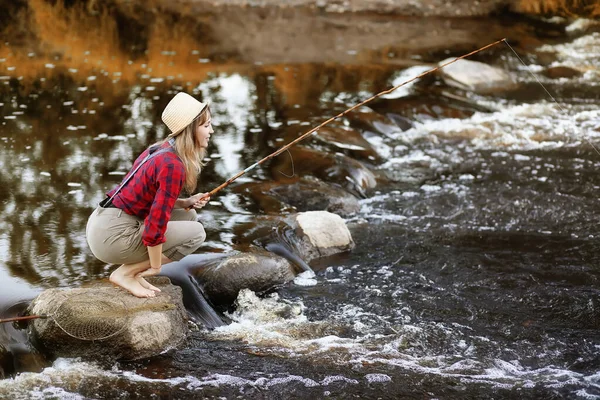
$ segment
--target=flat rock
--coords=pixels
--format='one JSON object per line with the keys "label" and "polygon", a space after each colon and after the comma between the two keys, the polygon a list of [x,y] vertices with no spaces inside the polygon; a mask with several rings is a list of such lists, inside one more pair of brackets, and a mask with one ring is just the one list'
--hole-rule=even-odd
{"label": "flat rock", "polygon": [[[490,93],[515,89],[518,86],[509,73],[499,68],[487,65],[487,64],[475,61],[461,59],[441,69],[440,73],[446,84],[462,89],[479,93]],[[450,58],[439,62],[440,66],[454,59]]]}
{"label": "flat rock", "polygon": [[96,283],[89,287],[73,289],[47,289],[30,303],[29,311],[30,315],[48,315],[48,318],[36,319],[30,325],[30,332],[36,346],[57,357],[75,357],[99,359],[132,360],[152,357],[180,345],[188,335],[187,314],[182,302],[181,288],[171,284],[167,277],[153,277],[148,280],[162,291],[154,298],[144,299],[135,297],[126,291],[109,283]]}

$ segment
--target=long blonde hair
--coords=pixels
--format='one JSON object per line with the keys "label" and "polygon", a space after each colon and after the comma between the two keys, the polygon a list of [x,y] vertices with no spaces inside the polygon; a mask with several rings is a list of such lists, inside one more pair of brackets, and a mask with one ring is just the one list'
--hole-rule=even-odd
{"label": "long blonde hair", "polygon": [[[183,163],[185,171],[185,178],[184,189],[191,195],[196,188],[198,177],[204,165],[203,160],[206,154],[206,149],[200,146],[195,132],[197,127],[206,123],[211,115],[209,107],[207,105],[196,119],[183,129],[183,131],[175,136],[175,143],[173,147]],[[157,143],[162,144],[170,139],[171,135],[163,140]]]}

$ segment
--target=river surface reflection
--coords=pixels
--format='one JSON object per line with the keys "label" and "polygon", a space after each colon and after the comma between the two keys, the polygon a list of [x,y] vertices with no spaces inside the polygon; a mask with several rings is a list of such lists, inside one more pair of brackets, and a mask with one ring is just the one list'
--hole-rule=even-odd
{"label": "river surface reflection", "polygon": [[[256,38],[244,31],[260,24],[262,11],[250,9],[195,16],[171,11],[160,14],[125,8],[98,10],[31,0],[26,5],[13,3],[6,10],[20,21],[4,27],[5,46],[0,48],[0,297],[1,312],[49,287],[74,287],[108,276],[112,268],[94,259],[85,242],[85,220],[106,191],[119,182],[141,150],[168,134],[159,116],[169,99],[181,89],[211,103],[215,131],[198,189],[207,191],[322,121],[440,61],[506,36],[529,67],[524,66],[507,47],[497,46],[477,58],[510,71],[519,83],[519,90],[482,96],[447,86],[439,76],[431,76],[352,115],[294,152],[296,177],[318,179],[357,198],[361,209],[346,217],[358,247],[352,253],[314,263],[318,276],[296,281],[273,298],[244,298],[229,327],[193,334],[185,348],[145,362],[107,366],[75,360],[26,360],[0,366],[8,376],[0,382],[0,396],[167,397],[177,390],[182,396],[313,397],[442,397],[547,398],[599,396],[597,226],[600,155],[591,147],[600,137],[598,81],[600,73],[599,27],[577,31],[561,22],[523,20],[511,15],[488,20],[424,20],[377,16],[313,16],[307,11],[273,12]],[[257,200],[234,188],[222,191],[200,215],[209,236],[198,252],[228,252],[238,244],[238,229],[258,214],[291,212],[293,207]],[[321,166],[320,154],[356,159],[378,179],[366,190],[356,190]],[[286,153],[238,182],[286,181],[291,166]],[[274,311],[284,303],[300,310],[297,316],[283,319]],[[338,140],[343,128],[358,134],[352,144]],[[554,67],[572,68],[567,77],[550,78]],[[309,38],[294,36],[297,28],[314,25]],[[538,78],[560,104],[549,98]]]}

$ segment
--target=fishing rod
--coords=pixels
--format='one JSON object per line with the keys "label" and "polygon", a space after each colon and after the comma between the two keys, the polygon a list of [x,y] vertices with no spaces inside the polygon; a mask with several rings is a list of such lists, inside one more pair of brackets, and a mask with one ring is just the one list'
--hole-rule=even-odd
{"label": "fishing rod", "polygon": [[28,316],[14,317],[2,319],[0,319],[0,323],[17,322],[31,320],[41,318],[46,318],[49,316],[41,315],[30,315]]}
{"label": "fishing rod", "polygon": [[[384,91],[380,92],[342,112],[335,116],[328,119],[300,136],[291,142],[243,170],[239,172],[201,198],[200,200],[212,196],[232,183],[237,179],[248,172],[267,161],[275,157],[306,138],[310,135],[331,122],[364,105],[383,95],[388,94],[409,83],[424,76],[441,69],[459,60],[473,55],[502,42],[506,42],[506,38],[496,41],[471,52],[458,57],[452,60],[422,73],[398,85]],[[192,206],[186,208],[186,210],[190,210]]]}

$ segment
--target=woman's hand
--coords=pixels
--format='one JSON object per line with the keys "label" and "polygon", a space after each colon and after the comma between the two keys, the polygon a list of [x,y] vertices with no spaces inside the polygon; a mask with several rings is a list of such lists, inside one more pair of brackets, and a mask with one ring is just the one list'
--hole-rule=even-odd
{"label": "woman's hand", "polygon": [[189,199],[190,204],[188,208],[192,207],[198,209],[202,208],[210,201],[210,197],[209,193],[198,193],[198,194],[191,196]]}

